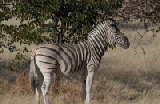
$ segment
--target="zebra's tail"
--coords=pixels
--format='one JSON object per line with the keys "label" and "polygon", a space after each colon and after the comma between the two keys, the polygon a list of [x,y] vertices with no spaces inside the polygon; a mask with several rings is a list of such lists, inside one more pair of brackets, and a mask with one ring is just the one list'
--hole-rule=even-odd
{"label": "zebra's tail", "polygon": [[37,83],[36,78],[37,80],[36,76],[37,72],[36,74],[36,65],[35,60],[36,62],[35,57],[35,49],[32,49],[31,56],[30,69],[30,78],[31,86],[34,92],[35,92],[36,86],[36,81]]}

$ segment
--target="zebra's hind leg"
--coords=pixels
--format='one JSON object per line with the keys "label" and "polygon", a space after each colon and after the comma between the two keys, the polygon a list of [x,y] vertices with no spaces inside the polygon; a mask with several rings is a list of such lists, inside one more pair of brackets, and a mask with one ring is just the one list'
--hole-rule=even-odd
{"label": "zebra's hind leg", "polygon": [[41,88],[44,98],[44,104],[51,104],[49,103],[48,92],[49,88],[52,81],[52,74],[50,73],[43,73],[44,77],[44,81]]}
{"label": "zebra's hind leg", "polygon": [[40,104],[40,98],[41,88],[43,81],[43,77],[41,73],[39,72],[37,77],[36,90],[36,103],[39,104]]}
{"label": "zebra's hind leg", "polygon": [[39,104],[40,104],[40,90],[37,86],[36,91],[36,103]]}

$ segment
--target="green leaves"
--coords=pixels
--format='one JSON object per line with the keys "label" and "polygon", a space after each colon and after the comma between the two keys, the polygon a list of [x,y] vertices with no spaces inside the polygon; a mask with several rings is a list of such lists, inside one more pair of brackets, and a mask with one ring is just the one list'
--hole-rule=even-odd
{"label": "green leaves", "polygon": [[10,71],[19,72],[20,70],[23,66],[23,61],[27,59],[25,58],[26,56],[21,53],[23,52],[17,52],[15,59],[12,60],[12,64],[10,68],[12,70]]}
{"label": "green leaves", "polygon": [[[0,5],[2,9],[0,12],[0,22],[4,20],[8,20],[9,19],[13,16],[17,18],[19,20],[20,18],[20,26],[2,24],[0,28],[3,29],[4,33],[5,33],[9,34],[12,43],[16,42],[20,42],[20,44],[29,44],[34,43],[38,44],[50,41],[58,42],[60,41],[64,43],[69,43],[75,42],[74,40],[70,42],[71,37],[79,37],[77,38],[72,38],[77,40],[75,41],[79,41],[84,39],[85,35],[86,34],[90,31],[94,23],[95,25],[97,21],[104,19],[108,16],[112,15],[112,9],[115,9],[121,5],[122,1],[123,0],[108,0],[110,1],[98,0],[93,1],[91,0],[87,0],[83,1],[79,0],[78,1],[72,0],[25,0],[20,2],[16,0],[16,4],[14,0],[9,0]],[[8,4],[13,7],[14,8],[8,8],[10,7],[5,5]],[[4,36],[1,32],[0,37],[1,39]],[[42,35],[46,33],[51,35],[46,36]],[[49,19],[53,22],[45,22],[49,20]],[[61,35],[61,37],[58,36]]]}
{"label": "green leaves", "polygon": [[[62,42],[68,42],[67,38],[68,39],[70,39],[75,34],[82,38],[77,38],[84,40],[83,35],[88,33],[91,29],[93,24],[94,24],[99,20],[103,19],[107,17],[107,15],[111,15],[111,11],[110,10],[117,7],[117,2],[119,3],[120,0],[102,1],[96,1],[88,0],[84,1],[78,0],[79,1],[71,0],[26,0],[21,2],[17,1],[15,5],[13,4],[14,8],[16,8],[11,11],[7,12],[11,12],[13,16],[15,16],[20,19],[20,23],[19,27],[9,26],[6,27],[5,30],[8,34],[12,34],[12,41],[20,41],[20,44],[25,43],[29,44],[33,42],[38,44],[42,42],[51,41],[50,39],[56,38],[54,40],[58,41],[56,37],[58,37],[58,35],[62,35],[61,40],[65,40]],[[52,34],[52,38],[48,37],[40,36],[40,34],[42,34],[46,32]],[[56,21],[52,27],[49,22],[45,24],[45,23],[48,19],[52,19],[52,20]],[[63,35],[66,33],[70,35],[65,39],[66,36]],[[111,5],[111,8],[106,9],[109,6],[107,5]],[[28,24],[27,24],[23,22],[28,21]],[[0,15],[4,15],[4,13],[0,13]],[[54,30],[54,34],[53,32],[52,30]],[[30,42],[27,41],[30,40]]]}

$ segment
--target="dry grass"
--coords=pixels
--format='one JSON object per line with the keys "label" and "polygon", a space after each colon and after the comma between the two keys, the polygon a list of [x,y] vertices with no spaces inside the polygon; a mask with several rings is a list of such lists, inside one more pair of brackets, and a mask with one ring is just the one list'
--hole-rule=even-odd
{"label": "dry grass", "polygon": [[[152,42],[147,40],[151,38],[151,33],[146,34],[143,39],[140,46],[135,49],[139,41],[140,37],[137,32],[144,33],[143,28],[136,30],[135,27],[139,25],[133,25],[129,26],[125,25],[124,27],[130,27],[128,28],[121,28],[121,31],[125,33],[129,38],[131,45],[129,49],[125,50],[117,46],[117,48],[113,50],[111,49],[107,52],[105,54],[102,59],[101,66],[96,73],[93,84],[92,93],[92,100],[91,104],[158,104],[160,101],[160,63],[159,65],[160,59],[160,55],[159,57],[160,49],[160,34],[157,34],[157,36]],[[29,82],[28,75],[24,76],[23,74],[16,74],[17,77],[15,81],[13,81],[9,78],[15,73],[11,73],[0,71],[5,74],[0,73],[0,94],[0,104],[35,104],[35,95],[32,91]],[[51,86],[49,94],[51,104],[84,104],[81,101],[82,90],[81,87],[81,77],[73,77],[71,78],[62,78],[59,87],[57,84],[53,83]],[[9,56],[5,53],[7,55],[2,55],[2,59],[9,59],[5,56]],[[43,104],[43,98],[41,95],[41,104]],[[25,68],[29,70],[29,67]],[[11,82],[15,82],[12,85]],[[9,54],[13,57],[14,55]],[[29,57],[29,54],[26,55]],[[145,50],[145,55],[144,53]]]}
{"label": "dry grass", "polygon": [[12,94],[13,95],[17,94],[22,95],[28,95],[32,94],[33,96],[33,92],[30,84],[29,77],[28,73],[27,75],[26,75],[22,74],[18,76],[16,80],[14,88],[11,90]]}

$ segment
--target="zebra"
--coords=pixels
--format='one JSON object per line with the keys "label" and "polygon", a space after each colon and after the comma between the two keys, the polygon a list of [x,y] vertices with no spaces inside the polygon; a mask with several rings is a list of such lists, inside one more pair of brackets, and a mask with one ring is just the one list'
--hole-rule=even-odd
{"label": "zebra", "polygon": [[104,20],[97,24],[88,34],[87,39],[83,41],[78,44],[60,44],[56,43],[48,44],[41,44],[37,46],[33,49],[31,53],[30,74],[30,79],[32,87],[36,93],[37,103],[39,104],[40,102],[40,91],[42,91],[44,98],[44,102],[45,104],[49,104],[48,94],[48,90],[52,81],[55,77],[53,76],[75,76],[79,75],[82,76],[82,100],[86,102],[84,103],[89,103],[91,98],[91,91],[93,78],[96,71],[99,68],[101,59],[107,49],[108,45],[114,45],[116,44],[125,49],[129,48],[130,43],[128,39],[117,27],[116,21],[115,21],[111,19],[107,19],[109,20]]}

